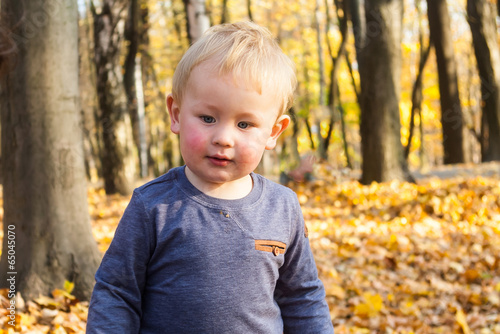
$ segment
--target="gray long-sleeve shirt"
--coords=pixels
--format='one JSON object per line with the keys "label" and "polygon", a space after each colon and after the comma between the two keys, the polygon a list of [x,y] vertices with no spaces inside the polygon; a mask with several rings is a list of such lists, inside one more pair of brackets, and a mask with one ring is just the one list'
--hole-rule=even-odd
{"label": "gray long-sleeve shirt", "polygon": [[112,242],[96,274],[96,281],[89,309],[87,333],[184,333],[251,334],[312,333],[331,334],[333,329],[322,283],[319,279],[307,237],[301,211],[295,194],[289,189],[268,180],[257,174],[252,174],[254,186],[250,194],[239,200],[226,200],[210,197],[197,190],[186,178],[183,167],[179,167],[135,190],[131,200],[119,224]]}

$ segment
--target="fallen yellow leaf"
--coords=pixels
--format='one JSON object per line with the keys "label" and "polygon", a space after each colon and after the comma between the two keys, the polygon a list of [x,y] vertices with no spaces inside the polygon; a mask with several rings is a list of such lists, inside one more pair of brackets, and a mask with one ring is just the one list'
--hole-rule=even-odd
{"label": "fallen yellow leaf", "polygon": [[472,332],[469,327],[467,321],[465,313],[461,310],[463,309],[459,309],[456,314],[456,321],[459,326],[460,326],[464,334],[472,334]]}
{"label": "fallen yellow leaf", "polygon": [[362,295],[366,303],[361,303],[355,306],[355,314],[364,317],[373,317],[377,315],[383,308],[383,297],[378,294],[372,294],[367,292]]}

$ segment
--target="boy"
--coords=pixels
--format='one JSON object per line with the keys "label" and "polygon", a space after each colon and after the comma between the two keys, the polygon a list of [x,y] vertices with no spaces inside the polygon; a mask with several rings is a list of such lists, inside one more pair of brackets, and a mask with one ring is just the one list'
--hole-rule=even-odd
{"label": "boy", "polygon": [[247,22],[213,27],[187,51],[174,73],[172,93],[167,99],[172,131],[179,135],[181,151],[185,164],[135,190],[96,276],[96,282],[89,309],[87,333],[211,333],[252,334],[310,333],[331,334],[333,330],[323,286],[318,277],[299,204],[294,192],[253,173],[266,149],[273,149],[279,136],[289,124],[291,118],[284,114],[291,104],[296,80],[292,63],[282,52],[268,31],[253,23]]}

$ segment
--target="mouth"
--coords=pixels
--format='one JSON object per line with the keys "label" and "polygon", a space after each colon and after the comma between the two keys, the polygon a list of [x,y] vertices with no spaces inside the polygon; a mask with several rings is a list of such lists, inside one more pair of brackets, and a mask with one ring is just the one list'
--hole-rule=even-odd
{"label": "mouth", "polygon": [[220,155],[215,155],[213,156],[208,156],[209,161],[213,164],[217,166],[226,166],[232,161],[228,157]]}

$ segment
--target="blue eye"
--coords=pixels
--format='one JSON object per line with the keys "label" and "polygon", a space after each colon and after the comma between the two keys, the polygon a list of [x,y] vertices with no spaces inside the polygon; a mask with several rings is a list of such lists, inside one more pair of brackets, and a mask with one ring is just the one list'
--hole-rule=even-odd
{"label": "blue eye", "polygon": [[211,116],[202,116],[200,117],[203,122],[208,123],[213,123],[215,122],[215,118]]}
{"label": "blue eye", "polygon": [[240,122],[236,125],[241,129],[247,129],[250,125],[246,122]]}

